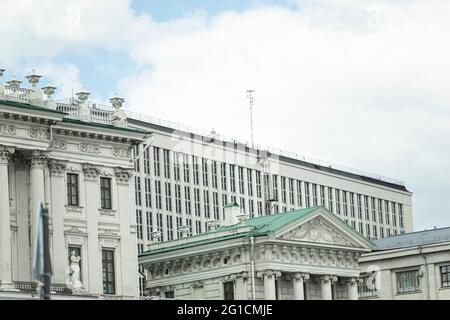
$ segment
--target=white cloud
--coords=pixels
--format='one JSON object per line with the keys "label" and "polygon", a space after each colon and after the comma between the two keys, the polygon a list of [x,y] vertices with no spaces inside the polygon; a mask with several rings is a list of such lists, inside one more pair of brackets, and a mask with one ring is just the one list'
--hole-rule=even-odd
{"label": "white cloud", "polygon": [[[249,113],[245,90],[256,89],[255,122],[255,136],[257,141],[389,176],[405,179],[407,187],[414,192],[413,207],[416,228],[434,225],[450,225],[445,208],[446,190],[450,189],[450,171],[445,169],[450,163],[449,141],[450,121],[448,86],[450,44],[447,40],[450,27],[450,3],[446,1],[411,0],[407,1],[365,0],[298,0],[298,11],[267,5],[239,13],[227,12],[210,17],[201,11],[174,21],[157,23],[146,15],[138,15],[132,11],[128,0],[78,1],[43,1],[21,0],[15,5],[0,0],[0,36],[7,45],[0,59],[2,65],[17,64],[43,57],[49,61],[54,57],[72,51],[88,55],[97,48],[124,53],[136,64],[138,71],[121,80],[118,87],[132,110],[210,130],[212,126],[220,133],[249,139]],[[47,64],[47,71],[65,86],[60,94],[70,96],[71,87],[80,85],[79,72],[75,66]],[[110,70],[107,62],[97,70]]]}

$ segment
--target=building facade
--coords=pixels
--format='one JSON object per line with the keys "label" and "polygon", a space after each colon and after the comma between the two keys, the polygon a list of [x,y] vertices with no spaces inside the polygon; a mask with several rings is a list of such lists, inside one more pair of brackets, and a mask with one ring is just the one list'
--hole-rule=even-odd
{"label": "building facade", "polygon": [[[168,241],[180,238],[184,227],[188,227],[188,235],[194,235],[208,230],[208,222],[214,221],[224,222],[224,205],[237,202],[244,212],[254,217],[321,205],[342,219],[351,227],[369,239],[376,239],[412,231],[412,193],[408,191],[402,182],[324,163],[315,160],[265,147],[254,146],[214,134],[200,133],[193,129],[127,112],[129,124],[137,128],[152,130],[154,138],[150,147],[140,146],[134,152],[142,155],[135,164],[135,193],[138,251],[143,253],[153,241]],[[140,289],[143,294],[145,278],[140,277]]]}
{"label": "building facade", "polygon": [[[112,98],[113,107],[108,117],[86,103],[88,92],[79,92],[77,101],[67,105],[57,104],[50,98],[56,88],[49,86],[42,88],[48,97],[44,101],[41,89],[35,88],[40,76],[33,74],[27,77],[32,85],[32,89],[22,88],[19,81],[14,79],[0,87],[0,298],[35,298],[36,284],[32,278],[32,260],[35,244],[37,207],[42,202],[49,210],[50,240],[53,275],[51,289],[56,298],[136,298],[138,294],[136,231],[134,211],[132,147],[144,141],[146,132],[129,128],[121,110],[122,98]],[[72,251],[80,271],[78,278],[82,285],[75,293],[68,284],[70,260]]]}
{"label": "building facade", "polygon": [[247,219],[239,221],[243,216],[238,205],[229,205],[225,210],[226,220],[224,225],[213,230],[192,237],[152,244],[149,251],[140,255],[139,262],[145,271],[147,279],[146,285],[150,295],[164,298],[234,300],[319,300],[354,300],[358,299],[359,256],[370,251],[373,244],[322,206]]}
{"label": "building facade", "polygon": [[369,299],[400,300],[450,300],[450,227],[430,230],[408,233],[374,241],[375,247],[373,252],[362,255],[359,260],[362,278],[360,290],[360,298]]}

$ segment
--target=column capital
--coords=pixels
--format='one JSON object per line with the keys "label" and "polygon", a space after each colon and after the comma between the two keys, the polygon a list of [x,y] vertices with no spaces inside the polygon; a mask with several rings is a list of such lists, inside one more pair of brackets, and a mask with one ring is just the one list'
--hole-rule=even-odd
{"label": "column capital", "polygon": [[115,167],[114,169],[116,178],[117,179],[117,183],[121,184],[125,184],[125,185],[129,183],[129,181],[133,174],[133,170],[131,169],[119,167]]}
{"label": "column capital", "polygon": [[53,176],[59,176],[63,175],[66,169],[68,161],[62,160],[53,159],[49,159],[48,165],[50,170],[50,174]]}
{"label": "column capital", "polygon": [[276,278],[281,276],[281,272],[280,271],[272,270],[265,270],[257,273],[257,277],[260,278],[268,277],[269,278],[274,277]]}
{"label": "column capital", "polygon": [[10,159],[11,156],[14,152],[16,150],[12,147],[0,145],[0,164],[7,164]]}
{"label": "column capital", "polygon": [[48,162],[48,153],[44,151],[38,150],[34,150],[29,156],[31,167],[46,167]]}
{"label": "column capital", "polygon": [[351,277],[353,278],[348,278],[344,280],[345,283],[353,285],[356,284],[362,283],[363,281],[362,279],[355,277]]}
{"label": "column capital", "polygon": [[327,275],[322,275],[320,278],[321,281],[324,282],[328,282],[333,283],[337,281],[338,280],[337,276]]}
{"label": "column capital", "polygon": [[99,167],[88,163],[84,163],[83,166],[83,170],[85,179],[88,180],[96,180],[100,173],[100,171]]}
{"label": "column capital", "polygon": [[302,281],[308,280],[310,279],[310,275],[306,273],[296,273],[292,274],[293,279],[298,280],[304,280]]}

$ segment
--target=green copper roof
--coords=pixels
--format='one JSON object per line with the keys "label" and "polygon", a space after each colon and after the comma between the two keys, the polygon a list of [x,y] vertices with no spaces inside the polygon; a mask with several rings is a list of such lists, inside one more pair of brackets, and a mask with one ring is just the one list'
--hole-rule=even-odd
{"label": "green copper roof", "polygon": [[357,232],[338,217],[330,212],[322,206],[306,208],[283,213],[252,218],[231,226],[226,226],[220,227],[212,231],[205,232],[186,239],[187,241],[180,243],[176,240],[165,242],[167,246],[142,253],[140,256],[144,256],[156,254],[202,245],[228,240],[238,238],[242,238],[255,237],[267,235],[274,233],[298,220],[307,216],[315,212],[319,209],[325,210],[334,221],[339,224],[350,233],[354,235],[369,246],[373,247],[375,245],[372,242]]}

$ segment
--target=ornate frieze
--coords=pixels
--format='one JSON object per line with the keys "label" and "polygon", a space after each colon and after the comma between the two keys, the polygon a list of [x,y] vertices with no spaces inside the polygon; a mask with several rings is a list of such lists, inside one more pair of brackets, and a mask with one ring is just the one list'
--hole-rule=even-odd
{"label": "ornate frieze", "polygon": [[116,211],[113,210],[99,209],[99,212],[100,216],[109,217],[116,217]]}
{"label": "ornate frieze", "polygon": [[80,207],[70,206],[66,206],[66,210],[68,214],[81,215],[82,215],[83,211],[84,210]]}
{"label": "ornate frieze", "polygon": [[283,235],[281,238],[287,240],[296,240],[312,242],[324,243],[339,244],[337,245],[351,246],[352,244],[341,235],[331,228],[320,218],[316,218]]}
{"label": "ornate frieze", "polygon": [[128,184],[131,177],[132,177],[133,173],[134,172],[130,169],[129,169],[117,167],[113,170],[115,170],[115,174],[117,181],[118,184]]}
{"label": "ornate frieze", "polygon": [[52,175],[56,176],[60,176],[64,174],[67,166],[68,161],[58,160],[54,159],[50,159],[48,164],[49,166],[51,176]]}
{"label": "ornate frieze", "polygon": [[88,163],[84,163],[86,164],[83,164],[83,170],[84,176],[86,180],[96,180],[98,177],[100,172],[100,168],[94,165]]}
{"label": "ornate frieze", "polygon": [[67,148],[67,143],[63,140],[59,139],[56,139],[52,140],[49,146],[50,149],[61,150],[66,150]]}
{"label": "ornate frieze", "polygon": [[80,143],[79,146],[80,151],[86,153],[96,154],[100,154],[101,153],[101,149],[100,145],[91,143]]}
{"label": "ornate frieze", "polygon": [[50,135],[49,134],[49,129],[48,129],[44,127],[31,127],[29,130],[29,136],[33,138],[40,139],[49,139]]}
{"label": "ornate frieze", "polygon": [[6,124],[0,124],[0,134],[5,135],[15,136],[16,134],[16,127],[14,125]]}
{"label": "ornate frieze", "polygon": [[266,277],[270,278],[274,277],[276,278],[281,276],[281,272],[276,270],[266,270],[258,272],[257,272],[256,276],[259,278],[264,278]]}
{"label": "ornate frieze", "polygon": [[127,147],[114,147],[113,146],[112,151],[113,156],[120,158],[131,158],[131,149]]}

